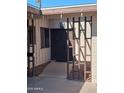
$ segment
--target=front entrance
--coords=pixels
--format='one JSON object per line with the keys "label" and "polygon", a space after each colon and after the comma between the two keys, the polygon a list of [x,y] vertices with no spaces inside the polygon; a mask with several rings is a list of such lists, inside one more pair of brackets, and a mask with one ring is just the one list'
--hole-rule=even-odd
{"label": "front entrance", "polygon": [[51,59],[54,60],[61,62],[66,62],[67,60],[67,39],[66,30],[64,29],[51,29]]}
{"label": "front entrance", "polygon": [[71,20],[71,18],[67,18],[67,28],[65,29],[51,29],[51,60],[54,60],[58,62],[66,62],[67,64],[67,79],[76,80],[78,80],[91,81],[92,75],[91,71],[92,55],[92,16],[87,16],[89,17],[82,17],[74,18],[74,16]]}

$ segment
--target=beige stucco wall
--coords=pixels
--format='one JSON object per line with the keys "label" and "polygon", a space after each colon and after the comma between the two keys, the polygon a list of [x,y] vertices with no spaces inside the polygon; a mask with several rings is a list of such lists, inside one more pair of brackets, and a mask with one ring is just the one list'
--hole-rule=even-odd
{"label": "beige stucco wall", "polygon": [[97,82],[97,39],[98,38],[94,37],[92,39],[92,69],[91,67],[92,71],[92,82],[95,83]]}
{"label": "beige stucco wall", "polygon": [[92,31],[93,29],[93,33],[91,34],[93,34],[92,41],[92,69],[91,67],[92,71],[92,81],[93,83],[97,83],[97,16],[94,16],[93,19],[93,25],[92,23],[93,26]]}
{"label": "beige stucco wall", "polygon": [[[35,57],[35,66],[40,65],[44,63],[49,61],[50,59],[50,48],[42,48],[41,50],[41,40],[40,33],[41,35],[40,31],[40,27],[47,27],[48,29],[48,22],[46,17],[44,15],[43,17],[39,17],[35,18],[34,16],[34,23],[36,30],[35,28],[36,32],[36,38],[35,51],[34,55]],[[31,19],[29,19],[29,25],[31,25]]]}
{"label": "beige stucco wall", "polygon": [[43,16],[39,18],[37,18],[35,19],[36,27],[36,49],[35,47],[36,53],[36,65],[39,65],[49,61],[50,59],[50,49],[48,48],[41,48],[41,45],[42,41],[41,43],[40,31],[40,27],[47,27],[48,29],[48,24],[47,17]]}

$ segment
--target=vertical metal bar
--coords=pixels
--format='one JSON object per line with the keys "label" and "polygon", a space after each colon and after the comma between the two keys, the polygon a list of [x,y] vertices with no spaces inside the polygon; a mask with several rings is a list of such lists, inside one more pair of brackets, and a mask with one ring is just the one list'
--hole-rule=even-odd
{"label": "vertical metal bar", "polygon": [[51,39],[52,41],[51,36],[51,28],[49,28],[49,43],[50,55],[50,59],[51,57]]}
{"label": "vertical metal bar", "polygon": [[85,59],[84,64],[84,81],[86,81],[86,15],[85,17],[85,30],[84,39],[85,37],[84,41],[85,43],[84,48],[85,46],[84,51],[85,58],[84,61]]}
{"label": "vertical metal bar", "polygon": [[27,28],[29,25],[29,19],[27,19]]}
{"label": "vertical metal bar", "polygon": [[86,38],[86,30],[87,30],[86,26],[87,22],[86,21],[87,21],[87,17],[85,16],[85,40]]}
{"label": "vertical metal bar", "polygon": [[27,71],[28,69],[27,73],[29,77],[29,74],[30,66],[28,54],[29,52],[29,33],[28,35],[29,31],[28,33],[29,27],[29,20],[27,20],[27,66],[28,64]]}
{"label": "vertical metal bar", "polygon": [[78,42],[79,40],[78,51],[78,55],[79,53],[78,58],[78,71],[79,69],[78,76],[78,80],[80,77],[80,16],[78,19],[78,32],[79,38]]}
{"label": "vertical metal bar", "polygon": [[[32,39],[32,53],[34,54],[34,36],[33,38],[34,30],[34,20],[32,18],[32,37],[31,35]],[[34,76],[34,55],[32,57],[32,76]]]}
{"label": "vertical metal bar", "polygon": [[74,32],[75,30],[74,31],[75,27],[74,19],[75,21],[74,16],[72,20],[73,24],[73,59],[72,72],[72,77],[74,80],[74,69],[75,57],[75,43],[74,36]]}
{"label": "vertical metal bar", "polygon": [[92,15],[91,17],[91,40],[92,38]]}
{"label": "vertical metal bar", "polygon": [[69,34],[68,30],[69,26],[69,18],[67,18],[67,77],[69,80],[69,62],[68,64],[69,58],[69,46],[68,45],[69,43],[68,38],[69,40],[68,34]]}
{"label": "vertical metal bar", "polygon": [[92,15],[91,18],[91,59],[90,57],[91,62],[90,67],[91,65],[90,69],[91,67],[91,83],[92,81]]}

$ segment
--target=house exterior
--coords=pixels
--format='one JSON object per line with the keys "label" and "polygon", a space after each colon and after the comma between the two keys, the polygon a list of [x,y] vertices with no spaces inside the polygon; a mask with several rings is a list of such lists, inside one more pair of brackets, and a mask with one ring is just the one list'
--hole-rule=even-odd
{"label": "house exterior", "polygon": [[[85,61],[90,61],[89,65],[90,69],[90,73],[89,71],[91,78],[91,82],[95,83],[97,82],[96,75],[97,73],[96,68],[97,62],[96,58],[97,52],[96,53],[97,47],[97,8],[96,4],[87,4],[87,5],[67,6],[62,7],[44,8],[41,9],[42,13],[42,14],[39,15],[39,10],[33,7],[29,6],[28,5],[27,11],[28,11],[27,15],[28,29],[29,35],[33,38],[30,38],[28,46],[28,52],[29,60],[32,60],[32,58],[30,58],[30,56],[34,56],[33,57],[33,63],[29,62],[28,67],[30,64],[30,70],[34,65],[35,73],[39,73],[42,67],[43,66],[52,60],[56,60],[56,59],[53,52],[53,54],[51,53],[53,50],[52,46],[52,42],[51,37],[52,39],[52,34],[56,29],[56,32],[59,31],[61,32],[60,29],[65,29],[66,31],[64,32],[68,33],[68,37],[71,38],[71,31],[69,35],[68,30],[74,31],[74,33],[72,37],[75,35],[75,37],[81,37],[80,40],[74,39],[73,38],[74,42],[73,43],[72,39],[68,39],[67,42],[68,47],[67,52],[68,50],[70,51],[71,49],[71,54],[72,52],[74,53],[70,56],[75,56],[75,59],[79,62],[80,60],[80,63],[85,64]],[[83,28],[81,31],[81,27],[84,28],[85,28],[85,36],[83,33]],[[70,61],[71,58],[67,59],[69,58],[67,57],[66,61]],[[75,46],[75,49],[74,47],[69,49],[69,45],[71,48],[71,46]],[[31,35],[30,30],[34,31],[33,32]],[[63,52],[61,51],[57,53],[60,54]],[[54,41],[55,37],[53,34],[53,39]],[[77,42],[80,42],[80,46],[79,46]],[[66,56],[68,56],[70,52],[66,54]],[[83,52],[84,54],[85,57],[83,57]],[[82,47],[85,45],[85,48]],[[32,55],[29,53],[33,53]],[[82,31],[82,33],[79,32]],[[78,56],[75,55],[78,54]],[[71,59],[74,60],[74,58]],[[60,38],[62,37],[61,35]],[[69,44],[70,41],[70,45]],[[33,48],[32,47],[33,44]]]}

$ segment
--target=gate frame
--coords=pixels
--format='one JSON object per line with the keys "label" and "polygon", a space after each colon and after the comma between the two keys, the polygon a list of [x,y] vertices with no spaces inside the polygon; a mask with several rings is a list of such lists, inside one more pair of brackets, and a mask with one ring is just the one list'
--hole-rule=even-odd
{"label": "gate frame", "polygon": [[[69,53],[69,44],[68,46],[69,38],[69,29],[68,31],[69,27],[69,18],[67,18],[67,79],[75,80],[75,73],[74,75],[75,71],[74,68],[76,63],[74,59],[75,56],[78,56],[78,61],[77,65],[78,63],[78,68],[80,69],[82,63],[84,66],[83,71],[82,73],[79,69],[78,72],[78,80],[82,80],[80,78],[80,73],[84,74],[83,80],[85,81],[90,80],[88,81],[92,81],[91,75],[92,77],[92,70],[91,72],[92,68],[91,70],[92,64],[91,65],[92,61],[92,16],[90,16],[90,20],[87,20],[87,17],[85,16],[84,15],[84,28],[85,26],[84,30],[81,24],[81,18],[83,18],[83,17],[78,17],[78,21],[76,21],[75,22],[75,17],[72,18],[72,24],[71,28],[73,29],[73,44],[72,49],[73,47],[73,53],[72,51],[73,55],[73,59],[71,65],[72,63],[72,76],[70,79],[69,64],[70,66]],[[87,28],[87,22],[90,22],[91,33],[90,37],[87,37],[87,32],[86,34]],[[80,41],[81,43],[80,39],[81,31],[83,32],[84,38],[84,46],[80,46]],[[78,36],[80,37],[76,38],[75,37],[75,23],[77,22],[78,24],[78,33],[79,31]],[[81,63],[80,58],[80,52],[83,50],[80,48],[84,48],[84,56],[82,51],[82,56],[84,57],[84,61],[85,62]],[[78,43],[78,55],[75,54],[75,44],[76,40]],[[86,47],[87,45],[90,50],[90,55],[87,55],[87,47]],[[90,71],[87,71],[88,63],[89,62],[90,64]],[[91,61],[87,61],[87,58],[86,60],[87,56],[90,56],[90,60]],[[87,74],[90,74],[88,77],[87,79]],[[79,42],[78,40],[79,38]]]}
{"label": "gate frame", "polygon": [[[37,38],[35,37],[34,36],[34,29],[35,31],[34,26],[34,21],[35,20],[31,19],[32,24],[31,27],[32,35],[30,35],[30,36],[32,43],[31,45],[28,39],[29,35],[28,37],[29,25],[29,20],[27,20],[27,65],[28,63],[27,72],[27,76],[32,77],[34,76],[34,72],[35,62],[34,51],[35,53],[34,48],[34,38]],[[30,46],[32,48],[32,52],[30,54]],[[32,59],[33,60],[30,60],[30,56]],[[31,67],[32,64],[32,69]]]}

